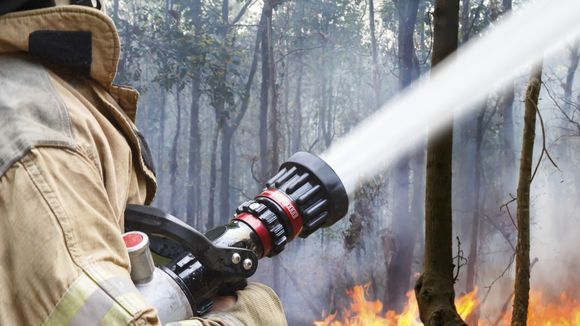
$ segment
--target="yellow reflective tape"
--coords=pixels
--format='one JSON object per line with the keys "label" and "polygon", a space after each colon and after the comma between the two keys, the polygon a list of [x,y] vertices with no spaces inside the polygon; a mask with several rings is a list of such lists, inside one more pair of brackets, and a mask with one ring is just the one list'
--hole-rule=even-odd
{"label": "yellow reflective tape", "polygon": [[134,318],[124,309],[119,305],[114,305],[105,315],[100,321],[99,324],[101,326],[119,325],[121,324],[125,325],[130,323]]}
{"label": "yellow reflective tape", "polygon": [[75,281],[60,300],[55,308],[43,325],[66,325],[82,307],[87,299],[96,291],[100,289],[89,277],[82,273]]}
{"label": "yellow reflective tape", "polygon": [[129,292],[117,297],[116,298],[119,303],[129,309],[130,313],[136,314],[151,307],[151,306],[143,297],[139,292]]}
{"label": "yellow reflective tape", "polygon": [[102,289],[106,292],[132,316],[152,307],[145,300],[131,281],[129,272],[125,269],[117,265],[110,263],[102,263],[93,265],[86,268],[87,272],[98,284]]}
{"label": "yellow reflective tape", "polygon": [[127,324],[131,322],[136,314],[151,307],[141,295],[131,281],[128,272],[120,268],[107,268],[109,264],[99,266],[92,266],[77,278],[59,302],[44,324],[49,326],[56,325],[84,325],[91,324],[110,325]]}

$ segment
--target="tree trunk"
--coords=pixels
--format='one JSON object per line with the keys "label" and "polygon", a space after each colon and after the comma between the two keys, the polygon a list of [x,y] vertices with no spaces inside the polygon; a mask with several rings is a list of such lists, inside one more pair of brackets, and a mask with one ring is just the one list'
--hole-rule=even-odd
{"label": "tree trunk", "polygon": [[270,136],[272,140],[270,160],[270,168],[268,171],[268,176],[274,175],[277,171],[279,166],[279,155],[281,146],[279,122],[280,120],[280,112],[277,104],[278,96],[276,82],[276,75],[274,55],[272,35],[272,31],[271,18],[266,33],[268,40],[268,52],[269,86],[268,84],[270,113],[269,116],[269,130],[271,134]]}
{"label": "tree trunk", "polygon": [[214,136],[212,142],[210,150],[210,168],[208,198],[208,211],[206,225],[206,229],[209,230],[213,228],[216,224],[215,217],[215,202],[216,192],[215,192],[217,180],[217,149],[218,141],[221,129],[222,129],[218,123],[218,126],[214,132]]}
{"label": "tree trunk", "polygon": [[269,35],[271,35],[271,30],[272,8],[269,0],[265,0],[263,6],[261,24],[261,29],[263,30],[261,44],[261,56],[262,60],[261,67],[262,74],[260,104],[259,126],[260,150],[260,172],[259,177],[264,181],[269,175],[268,154],[268,107],[270,100],[270,91],[271,81],[270,70],[271,66],[269,61],[270,57],[269,52],[270,47],[269,40]]}
{"label": "tree trunk", "polygon": [[202,225],[198,222],[201,217],[201,137],[199,125],[199,102],[201,94],[200,89],[200,79],[195,75],[192,80],[192,99],[190,116],[188,172],[187,193],[187,223],[199,228]]}
{"label": "tree trunk", "polygon": [[[160,189],[163,185],[163,182],[165,178],[164,164],[165,160],[165,154],[166,152],[164,148],[165,142],[165,127],[166,117],[168,92],[165,88],[161,90],[162,94],[161,96],[162,98],[160,108],[159,129],[158,148],[157,152],[158,156],[158,163],[157,180],[158,186]],[[165,196],[161,192],[157,197],[159,207],[164,208],[164,200]]]}
{"label": "tree trunk", "polygon": [[[498,104],[498,108],[502,118],[501,130],[502,140],[502,155],[503,159],[502,166],[502,177],[504,188],[504,193],[508,192],[512,192],[515,185],[515,168],[516,164],[515,147],[515,141],[513,116],[515,93],[515,84],[511,83],[500,95],[500,99]],[[503,0],[502,6],[504,15],[512,9],[512,0]]]}
{"label": "tree trunk", "polygon": [[[381,96],[381,86],[380,69],[380,65],[378,55],[378,49],[375,30],[375,15],[374,2],[373,0],[369,0],[368,6],[369,14],[369,23],[371,42],[371,49],[373,68],[373,86],[375,106],[375,111],[379,108],[382,103]],[[416,0],[411,0],[414,2],[419,2]]]}
{"label": "tree trunk", "polygon": [[304,70],[303,54],[304,40],[302,33],[302,20],[304,16],[304,1],[300,1],[296,3],[299,7],[298,12],[298,17],[299,21],[295,29],[296,36],[298,41],[298,47],[297,62],[298,68],[297,75],[295,99],[295,106],[293,112],[292,136],[291,149],[293,153],[298,152],[300,149],[301,144],[302,114],[302,85]]}
{"label": "tree trunk", "polygon": [[[267,18],[267,27],[264,34],[267,38],[268,52],[268,92],[270,112],[269,115],[269,128],[272,141],[270,155],[270,168],[268,171],[268,176],[274,175],[277,171],[280,164],[279,162],[280,144],[280,130],[279,126],[280,116],[277,100],[278,98],[276,82],[275,60],[274,56],[272,30],[272,9],[270,7]],[[276,255],[273,259],[273,285],[279,296],[282,296],[282,292],[283,288],[282,284],[280,266],[282,257]]]}
{"label": "tree trunk", "polygon": [[570,64],[567,70],[566,81],[562,86],[564,90],[564,102],[562,107],[565,113],[571,116],[570,110],[572,101],[572,92],[576,70],[577,70],[580,58],[580,42],[576,42],[569,47],[569,56]]}
{"label": "tree trunk", "polygon": [[178,166],[178,149],[179,141],[181,130],[181,117],[182,113],[181,102],[181,91],[176,86],[176,108],[177,112],[175,133],[172,141],[172,145],[170,153],[170,158],[169,171],[170,177],[171,201],[169,204],[172,213],[180,216],[178,209],[178,196],[179,191],[177,188]]}
{"label": "tree trunk", "polygon": [[233,213],[230,209],[230,182],[231,160],[231,145],[235,129],[228,126],[222,127],[221,139],[222,137],[220,153],[220,167],[221,167],[219,192],[220,196],[219,215],[218,221],[220,224],[225,223],[228,221]]}
{"label": "tree trunk", "polygon": [[[415,293],[418,303],[421,321],[427,326],[450,325],[465,325],[455,308],[454,301],[455,297],[454,290],[452,242],[452,150],[453,138],[452,125],[436,137],[432,135],[428,138],[427,153],[426,184],[425,211],[425,247],[424,270],[415,287]],[[437,0],[435,4],[434,19],[434,36],[432,62],[433,67],[458,48],[458,26],[459,0]]]}
{"label": "tree trunk", "polygon": [[422,244],[424,243],[424,236],[422,232],[424,225],[423,216],[424,218],[425,188],[425,160],[426,149],[424,143],[419,150],[418,149],[411,161],[411,167],[413,175],[412,184],[412,189],[413,195],[411,203],[411,210],[410,215],[414,227],[415,243],[421,244],[414,253],[413,257],[423,257],[424,253],[424,248]]}
{"label": "tree trunk", "polygon": [[525,326],[527,322],[530,281],[530,216],[529,212],[530,206],[530,190],[536,119],[538,101],[541,85],[542,62],[532,71],[528,84],[525,101],[524,128],[520,161],[520,168],[517,193],[517,218],[518,236],[516,248],[516,274],[514,290],[514,299],[511,326]]}
{"label": "tree trunk", "polygon": [[[476,268],[478,260],[478,256],[480,228],[480,222],[483,214],[482,209],[482,205],[480,195],[482,180],[482,148],[484,130],[483,129],[483,120],[485,113],[485,105],[479,112],[476,120],[475,133],[476,131],[475,148],[474,168],[473,195],[473,207],[471,207],[472,218],[471,219],[471,231],[470,244],[467,263],[466,284],[465,288],[468,293],[474,291],[476,284]],[[466,321],[468,325],[477,325],[480,314],[480,310],[477,306]]]}
{"label": "tree trunk", "polygon": [[471,238],[467,264],[466,289],[467,293],[473,291],[475,287],[476,281],[475,269],[477,261],[478,240],[481,215],[481,206],[480,191],[482,180],[482,157],[481,148],[483,140],[483,127],[482,125],[485,111],[481,110],[478,115],[476,122],[475,157],[474,163],[475,167],[475,178],[473,186],[474,191],[473,200],[472,221]]}
{"label": "tree trunk", "polygon": [[[191,80],[191,106],[190,111],[188,173],[188,180],[186,189],[187,195],[186,201],[187,205],[186,209],[187,223],[198,228],[202,226],[199,221],[201,216],[201,135],[199,125],[200,102],[201,93],[200,89],[201,83],[200,74],[201,76],[201,59],[195,66]],[[200,44],[201,36],[201,0],[196,0],[192,2],[192,7],[195,38],[195,44]],[[199,60],[200,54],[197,54]]]}
{"label": "tree trunk", "polygon": [[[397,164],[395,170],[395,188],[393,196],[394,206],[393,228],[396,249],[387,270],[387,308],[401,311],[406,300],[405,294],[410,287],[411,281],[410,277],[417,230],[413,225],[409,210],[410,168],[410,162],[409,157],[403,157]],[[410,0],[406,1],[397,1],[397,7],[399,16],[398,44],[399,48],[398,56],[399,68],[399,86],[401,90],[409,86],[414,78],[415,55],[413,38],[419,4],[419,0]]]}

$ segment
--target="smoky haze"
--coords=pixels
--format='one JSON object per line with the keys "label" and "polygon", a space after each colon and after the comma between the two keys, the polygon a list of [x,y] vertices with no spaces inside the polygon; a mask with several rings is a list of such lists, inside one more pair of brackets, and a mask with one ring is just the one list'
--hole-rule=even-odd
{"label": "smoky haze", "polygon": [[[311,325],[325,313],[339,312],[351,302],[344,292],[356,284],[369,284],[369,297],[385,302],[385,310],[402,305],[401,298],[387,291],[390,282],[411,290],[423,260],[424,154],[425,121],[432,123],[439,117],[431,110],[464,107],[470,112],[456,119],[454,132],[453,197],[455,252],[463,251],[459,263],[467,263],[474,218],[480,219],[475,277],[482,300],[492,284],[483,306],[482,317],[493,321],[513,290],[514,265],[510,265],[517,232],[505,206],[515,194],[523,125],[523,102],[530,64],[551,50],[546,59],[539,107],[544,123],[546,148],[558,168],[544,154],[532,185],[531,207],[532,239],[531,259],[538,258],[532,270],[532,288],[545,290],[553,298],[563,290],[578,289],[578,267],[580,184],[580,101],[577,81],[578,45],[569,39],[580,27],[577,1],[538,1],[533,5],[541,14],[512,25],[495,22],[508,10],[496,1],[470,2],[460,29],[476,42],[495,33],[501,41],[460,49],[461,65],[449,63],[449,74],[423,81],[400,92],[400,23],[410,12],[393,1],[283,1],[272,10],[270,37],[264,39],[263,1],[172,1],[140,3],[118,0],[108,2],[106,10],[118,27],[123,50],[117,82],[137,86],[141,94],[137,125],[148,141],[156,162],[159,189],[154,204],[203,231],[228,221],[239,204],[256,195],[277,166],[299,149],[323,154],[351,189],[350,213],[334,226],[290,243],[278,259],[263,259],[253,279],[273,286],[281,298],[291,325]],[[413,37],[412,78],[429,75],[432,34],[433,0],[408,0],[417,3]],[[413,140],[415,146],[403,171],[392,163]],[[411,239],[407,267],[394,265],[403,249],[400,237]],[[460,267],[455,294],[466,293],[467,265]],[[391,119],[394,109],[377,112],[377,101],[412,117],[408,119]],[[534,162],[538,160],[544,142],[538,120]],[[363,188],[353,191],[363,169],[370,175]],[[411,228],[399,229],[392,226],[401,217],[412,220]],[[363,138],[336,149],[352,131]],[[514,2],[515,15],[524,14],[528,1]],[[515,219],[515,203],[508,204],[511,214]],[[513,88],[511,106],[504,103]],[[404,267],[405,274],[386,272]],[[481,129],[476,128],[481,111]],[[561,48],[545,48],[548,43]]]}

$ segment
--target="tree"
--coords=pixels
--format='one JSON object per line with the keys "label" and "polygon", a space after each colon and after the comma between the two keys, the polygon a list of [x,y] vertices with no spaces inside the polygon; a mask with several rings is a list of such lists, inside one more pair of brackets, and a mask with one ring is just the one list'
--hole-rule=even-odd
{"label": "tree", "polygon": [[202,45],[202,38],[203,32],[202,28],[201,13],[202,7],[201,0],[192,0],[191,5],[192,21],[194,29],[193,31],[194,35],[193,42],[195,51],[192,58],[193,64],[191,76],[191,103],[190,112],[189,135],[188,175],[188,180],[186,188],[187,194],[187,203],[186,211],[188,224],[195,224],[196,228],[201,228],[202,224],[200,220],[202,212],[201,207],[201,135],[199,123],[200,113],[200,109],[202,68],[205,64],[205,57],[200,49]]}
{"label": "tree", "polygon": [[530,280],[530,186],[532,179],[532,164],[535,134],[536,116],[538,108],[538,100],[541,86],[542,62],[533,70],[528,82],[528,86],[526,91],[524,121],[524,127],[517,194],[517,221],[518,235],[516,249],[516,276],[514,290],[514,299],[511,326],[525,326],[527,322]]}
{"label": "tree", "polygon": [[170,203],[171,211],[175,214],[179,216],[178,197],[179,192],[178,189],[177,180],[179,173],[178,166],[179,156],[179,152],[178,148],[181,131],[182,109],[182,104],[181,95],[182,91],[177,84],[175,96],[177,116],[176,119],[176,126],[169,155],[170,159],[169,166],[170,179],[171,197],[172,199]]}
{"label": "tree", "polygon": [[[230,193],[230,181],[232,150],[232,144],[235,133],[248,109],[250,92],[257,65],[257,52],[259,48],[258,44],[254,45],[247,79],[239,84],[232,82],[231,75],[240,76],[236,68],[240,65],[239,54],[235,50],[237,34],[232,32],[232,27],[238,23],[245,13],[252,1],[246,2],[233,19],[230,19],[230,4],[228,0],[224,0],[221,5],[216,32],[219,48],[212,64],[212,72],[208,82],[210,86],[211,100],[221,140],[220,154],[219,201],[219,223],[226,223],[231,214]],[[236,89],[241,88],[238,101],[236,104]],[[261,37],[262,29],[258,27],[257,37]],[[214,167],[211,168],[216,170],[217,160],[213,160]],[[212,186],[208,197],[214,196]],[[209,221],[214,221],[214,216],[208,216]],[[234,80],[239,82],[242,78],[237,78]],[[208,227],[213,226],[208,221]]]}
{"label": "tree", "polygon": [[[466,325],[458,314],[454,302],[454,288],[452,244],[452,212],[451,197],[453,129],[452,125],[439,135],[430,135],[428,139],[427,150],[425,213],[425,252],[423,273],[418,280],[415,287],[415,293],[418,303],[421,321],[427,326],[444,325]],[[434,19],[434,37],[432,61],[433,67],[458,48],[459,7],[459,0],[437,0],[435,4]]]}
{"label": "tree", "polygon": [[[405,294],[410,284],[411,267],[413,260],[413,254],[417,232],[417,228],[412,227],[414,222],[410,215],[409,206],[410,200],[409,196],[410,178],[410,157],[404,157],[397,163],[394,171],[396,188],[393,195],[394,199],[393,231],[395,236],[395,242],[397,250],[393,253],[393,257],[388,266],[387,273],[388,278],[387,287],[387,307],[400,312],[405,301]],[[399,86],[401,90],[409,86],[415,77],[414,71],[418,70],[415,56],[414,41],[414,33],[419,4],[419,0],[394,1],[398,12],[398,53],[399,77]],[[414,180],[418,186],[419,182],[418,178]]]}
{"label": "tree", "polygon": [[[502,176],[504,188],[507,192],[512,191],[515,184],[515,166],[516,162],[515,153],[513,111],[514,111],[515,86],[513,82],[509,87],[504,90],[499,95],[498,109],[501,114],[502,120],[501,128],[502,142],[502,155],[503,159],[502,166]],[[502,0],[503,12],[504,14],[512,10],[512,0]]]}

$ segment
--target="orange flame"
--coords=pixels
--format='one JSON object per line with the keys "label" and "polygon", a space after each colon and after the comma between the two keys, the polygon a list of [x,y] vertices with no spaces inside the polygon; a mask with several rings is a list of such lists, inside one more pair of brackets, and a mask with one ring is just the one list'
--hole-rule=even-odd
{"label": "orange flame", "polygon": [[[413,291],[406,292],[407,301],[401,314],[398,314],[394,311],[390,310],[381,316],[383,305],[381,301],[367,301],[366,296],[369,285],[356,285],[353,289],[346,291],[353,301],[350,305],[350,309],[345,310],[342,314],[342,321],[337,320],[337,314],[328,315],[324,320],[315,322],[315,326],[409,326],[422,325],[419,319],[419,315],[418,306]],[[477,289],[471,293],[458,299],[456,303],[458,311],[463,318],[467,317],[478,305],[476,297]]]}
{"label": "orange flame", "polygon": [[[576,326],[580,325],[580,300],[572,298],[564,291],[557,299],[550,303],[546,303],[544,299],[544,294],[542,291],[532,290],[530,292],[528,318],[528,325],[535,326]],[[498,326],[505,326],[510,324],[511,316],[511,311],[508,311],[502,316]],[[480,322],[480,326],[487,326],[490,324]]]}
{"label": "orange flame", "polygon": [[[314,322],[315,326],[416,326],[423,325],[420,321],[418,307],[413,291],[407,291],[407,302],[400,314],[390,310],[382,314],[383,305],[380,300],[372,301],[367,300],[369,284],[363,286],[359,284],[346,292],[352,300],[349,309],[345,309],[339,318],[337,313],[326,316],[324,320]],[[564,293],[553,303],[548,304],[544,303],[542,292],[531,290],[528,317],[528,325],[535,326],[580,326],[580,300],[574,299]],[[456,299],[456,308],[463,320],[467,319],[480,305],[477,295],[477,289]],[[506,311],[495,326],[505,326],[510,324],[511,316],[511,311]],[[495,324],[488,321],[497,318],[484,318],[478,322],[478,326],[489,326]]]}

